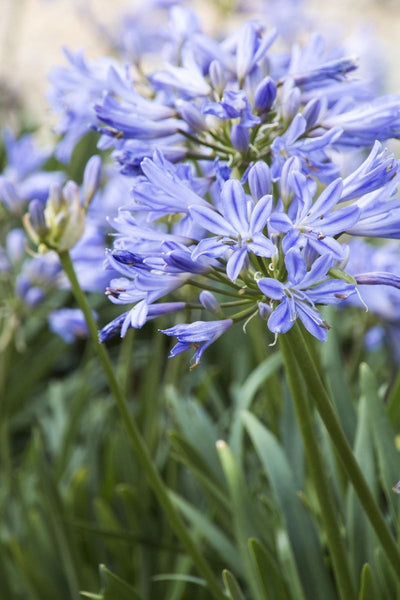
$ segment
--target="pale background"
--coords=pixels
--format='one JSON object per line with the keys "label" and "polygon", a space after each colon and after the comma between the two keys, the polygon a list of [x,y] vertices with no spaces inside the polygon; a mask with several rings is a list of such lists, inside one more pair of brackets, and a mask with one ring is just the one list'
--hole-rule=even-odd
{"label": "pale background", "polygon": [[[0,0],[0,93],[3,97],[3,102],[14,103],[21,98],[33,123],[38,120],[49,128],[52,121],[45,97],[48,86],[47,75],[53,64],[66,64],[61,49],[64,44],[73,49],[84,47],[88,58],[95,58],[108,50],[104,42],[81,10],[87,3],[104,23],[111,25],[117,21],[123,11],[140,5],[140,1],[124,0],[66,0]],[[355,31],[362,37],[363,27],[369,26],[376,34],[381,44],[380,52],[389,74],[387,92],[400,92],[400,0],[355,0],[351,1],[337,0],[329,2],[310,0],[307,4],[311,18],[323,24],[334,24],[339,34],[345,37]],[[202,15],[205,30],[214,30],[218,23],[214,3],[210,0],[197,3]],[[370,50],[373,56],[373,46]]]}

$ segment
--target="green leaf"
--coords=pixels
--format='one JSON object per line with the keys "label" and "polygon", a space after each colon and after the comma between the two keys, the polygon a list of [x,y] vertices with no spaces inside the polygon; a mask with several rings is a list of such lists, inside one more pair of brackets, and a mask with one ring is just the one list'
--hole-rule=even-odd
{"label": "green leaf", "polygon": [[385,496],[390,506],[393,520],[396,520],[396,516],[399,505],[399,497],[393,493],[392,488],[399,479],[400,467],[400,454],[397,450],[395,444],[395,435],[381,399],[379,397],[377,384],[374,376],[369,366],[364,363],[360,365],[360,384],[362,393],[365,397],[367,402],[367,413],[378,458],[379,474]]}
{"label": "green leaf", "polygon": [[280,567],[274,558],[264,546],[256,539],[249,539],[249,545],[250,551],[256,566],[259,578],[263,588],[266,600],[290,600],[290,595]]}
{"label": "green leaf", "polygon": [[[328,337],[328,340],[323,344],[321,349],[324,368],[335,405],[337,409],[338,415],[345,434],[351,446],[353,445],[356,426],[356,413],[352,402],[351,395],[344,372],[344,365],[340,353],[340,349],[334,326]],[[327,321],[330,322],[335,320],[334,312],[327,307],[325,310],[327,314]]]}
{"label": "green leaf", "polygon": [[[207,467],[202,458],[197,451],[185,438],[184,436],[176,432],[170,432],[170,439],[173,447],[182,461],[190,470],[192,474],[198,481],[208,499],[211,497],[216,501],[216,505],[230,513],[231,509],[225,489],[221,489],[221,487]],[[225,488],[225,481],[223,483]]]}
{"label": "green leaf", "polygon": [[399,575],[395,573],[393,568],[389,562],[382,548],[378,547],[375,551],[376,571],[378,582],[379,600],[392,600],[399,597],[398,595],[399,589]]}
{"label": "green leaf", "polygon": [[182,514],[192,525],[196,527],[199,533],[219,555],[222,560],[228,563],[237,572],[242,574],[243,569],[239,554],[237,549],[219,528],[212,523],[205,515],[181,497],[171,491],[169,495]]}
{"label": "green leaf", "polygon": [[252,371],[243,384],[235,393],[235,412],[232,421],[232,427],[229,439],[229,445],[236,457],[240,460],[242,449],[243,424],[239,414],[244,410],[248,410],[255,396],[264,382],[275,373],[282,364],[282,358],[279,353],[275,353],[267,358]]}
{"label": "green leaf", "polygon": [[254,537],[254,532],[250,518],[252,514],[253,509],[248,497],[246,484],[243,472],[239,467],[228,445],[222,440],[217,441],[217,449],[220,459],[228,484],[232,503],[233,523],[236,539],[238,544],[246,575],[246,579],[254,600],[263,600],[262,588],[257,577],[257,572],[248,548],[248,541],[249,537]]}
{"label": "green leaf", "polygon": [[390,420],[393,428],[396,432],[400,427],[400,369],[399,369],[396,377],[391,387],[387,401],[387,413]]}
{"label": "green leaf", "polygon": [[225,569],[222,573],[224,584],[227,592],[228,592],[230,600],[246,600],[244,595],[240,588],[239,584],[235,578],[232,573]]}
{"label": "green leaf", "polygon": [[[364,563],[368,562],[372,563],[374,549],[379,543],[359,501],[353,487],[349,485],[348,490],[346,508],[346,516],[345,520],[350,550],[350,562],[352,566],[354,575],[357,579]],[[354,450],[354,454],[363,473],[370,486],[370,487],[376,498],[376,480],[375,463],[373,447],[371,443],[371,437],[372,433],[368,422],[367,403],[365,396],[362,396],[359,402],[358,411],[358,422],[355,439]]]}
{"label": "green leaf", "polygon": [[[250,413],[244,412],[242,416],[246,428],[248,432],[283,513],[289,538],[293,550],[306,598],[315,598],[334,599],[334,592],[330,578],[323,561],[323,554],[314,523],[299,497],[292,471],[284,453],[276,438]],[[303,592],[297,592],[297,598],[303,597]]]}
{"label": "green leaf", "polygon": [[176,573],[166,573],[164,574],[160,574],[153,577],[152,576],[152,580],[156,582],[167,581],[179,581],[187,583],[190,583],[204,587],[207,585],[204,579],[197,577],[189,575]]}
{"label": "green leaf", "polygon": [[144,600],[135,589],[122,579],[107,569],[104,565],[100,565],[99,570],[103,586],[99,595],[88,593],[90,592],[81,592],[85,597],[94,599],[95,600]]}
{"label": "green leaf", "polygon": [[369,564],[367,562],[363,567],[361,574],[361,582],[360,591],[359,595],[358,600],[375,600],[379,597],[379,593],[376,586],[372,570]]}
{"label": "green leaf", "polygon": [[190,440],[191,447],[196,449],[196,454],[201,458],[203,465],[207,465],[206,471],[212,474],[215,480],[223,482],[224,478],[215,447],[219,435],[216,427],[199,403],[187,398],[179,396],[176,391],[172,386],[168,386],[166,393],[168,400],[172,405],[175,417],[183,434],[180,439]]}

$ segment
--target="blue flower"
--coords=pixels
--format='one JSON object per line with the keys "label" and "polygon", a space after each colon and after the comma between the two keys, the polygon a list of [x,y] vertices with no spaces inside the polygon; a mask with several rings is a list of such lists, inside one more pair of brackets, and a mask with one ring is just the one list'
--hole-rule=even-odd
{"label": "blue flower", "polygon": [[343,189],[340,202],[344,202],[357,197],[364,195],[382,187],[396,176],[399,172],[400,162],[394,158],[393,154],[389,154],[387,149],[382,147],[381,142],[375,141],[372,149],[366,160],[362,162],[359,167],[343,180]]}
{"label": "blue flower", "polygon": [[192,369],[198,365],[205,350],[219,337],[229,329],[233,322],[231,319],[216,321],[198,321],[188,324],[180,324],[165,330],[158,330],[168,336],[177,337],[178,343],[174,346],[170,352],[170,358],[190,349],[195,349],[195,362],[190,369]]}
{"label": "blue flower", "polygon": [[337,304],[354,292],[355,288],[354,284],[350,284],[341,279],[333,279],[329,277],[328,272],[334,261],[329,254],[319,257],[312,265],[309,272],[304,259],[298,251],[292,250],[285,255],[285,264],[287,271],[287,283],[271,278],[262,278],[258,280],[258,287],[267,297],[279,303],[272,312],[268,320],[268,328],[275,333],[286,333],[293,325],[296,319],[300,319],[305,327],[313,336],[322,341],[327,340],[327,331],[329,327],[315,308],[315,304]]}
{"label": "blue flower", "polygon": [[68,162],[76,145],[95,123],[96,119],[93,107],[94,103],[100,100],[107,85],[107,79],[110,67],[117,64],[112,58],[103,58],[93,62],[87,61],[82,51],[74,52],[64,48],[64,52],[69,63],[69,67],[56,67],[52,69],[49,77],[52,87],[48,96],[54,112],[60,114],[60,121],[57,127],[57,132],[64,134],[56,150],[56,156],[62,162]]}
{"label": "blue flower", "polygon": [[[50,329],[61,337],[66,343],[71,344],[78,338],[88,338],[89,333],[83,312],[79,309],[66,308],[53,311],[48,318]],[[94,318],[97,319],[97,315],[93,313]]]}
{"label": "blue flower", "polygon": [[381,188],[367,194],[355,202],[360,212],[359,220],[346,231],[350,234],[360,236],[400,239],[400,196],[397,194],[399,182],[397,177]]}
{"label": "blue flower", "polygon": [[192,256],[194,260],[204,254],[213,257],[223,257],[230,249],[230,256],[227,262],[226,271],[228,276],[232,281],[236,280],[247,259],[248,253],[253,253],[258,256],[265,257],[271,257],[276,251],[274,244],[262,233],[271,211],[272,203],[272,196],[264,196],[253,206],[249,206],[243,189],[239,181],[229,180],[224,184],[221,194],[221,211],[217,212],[210,207],[202,206],[196,206],[190,207],[190,212],[193,218],[205,229],[218,235],[200,241],[194,250]]}
{"label": "blue flower", "polygon": [[307,127],[307,120],[302,114],[296,114],[285,133],[281,136],[275,137],[271,145],[273,160],[271,168],[272,172],[274,178],[279,178],[281,174],[283,165],[287,158],[295,156],[301,160],[303,170],[313,175],[317,175],[320,180],[326,183],[330,181],[338,175],[338,166],[332,162],[326,152],[340,137],[342,132],[340,128],[336,127],[322,133],[314,132],[312,136],[306,135]]}
{"label": "blue flower", "polygon": [[336,205],[340,202],[343,186],[341,179],[334,180],[320,195],[313,204],[313,193],[315,186],[301,173],[293,170],[289,181],[295,196],[290,206],[287,214],[283,211],[276,210],[270,215],[269,224],[274,230],[285,233],[282,244],[285,253],[292,247],[305,247],[308,243],[319,255],[327,252],[339,260],[343,258],[343,246],[333,237],[351,228],[358,220],[361,210],[356,206],[350,206],[337,209]]}
{"label": "blue flower", "polygon": [[338,142],[341,146],[357,148],[372,145],[376,140],[383,141],[392,138],[396,138],[400,136],[400,95],[392,95],[380,98],[364,104],[359,104],[350,110],[344,111],[337,114],[327,115],[321,122],[322,127],[329,129],[338,127],[342,129],[342,134]]}
{"label": "blue flower", "polygon": [[261,122],[261,118],[253,114],[252,115],[251,106],[246,94],[243,90],[226,90],[221,101],[219,102],[208,102],[203,105],[203,114],[211,114],[223,120],[240,118],[240,124],[244,127],[253,127]]}
{"label": "blue flower", "polygon": [[34,199],[38,200],[44,203],[49,193],[49,189],[52,185],[61,184],[64,178],[64,174],[58,171],[49,172],[41,170],[46,161],[50,158],[51,149],[39,149],[32,134],[25,134],[18,139],[10,130],[6,129],[3,133],[3,137],[7,158],[7,164],[0,178],[0,200],[9,211],[20,216],[29,202]]}

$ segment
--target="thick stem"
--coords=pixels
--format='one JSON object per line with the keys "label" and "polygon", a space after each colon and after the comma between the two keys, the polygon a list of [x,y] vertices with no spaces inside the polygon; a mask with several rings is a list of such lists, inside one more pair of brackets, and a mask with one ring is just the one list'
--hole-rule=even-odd
{"label": "thick stem", "polygon": [[111,362],[105,346],[99,343],[97,327],[85,295],[79,285],[71,259],[68,252],[63,252],[59,254],[62,266],[69,280],[74,295],[85,317],[90,334],[98,356],[100,360],[129,438],[139,461],[151,487],[168,519],[170,525],[188,553],[192,558],[199,572],[205,580],[213,597],[219,600],[226,600],[216,577],[191,537],[185,524],[171,501],[166,488],[153,462],[143,438],[136,424],[129,411],[126,400],[120,388]]}
{"label": "thick stem", "polygon": [[315,488],[319,503],[320,511],[326,534],[328,547],[332,558],[333,568],[341,600],[350,600],[356,597],[349,567],[346,558],[346,554],[337,521],[337,512],[333,503],[325,467],[322,459],[321,452],[314,428],[313,419],[308,397],[304,391],[304,385],[301,374],[293,353],[290,341],[287,336],[280,336],[280,345],[290,389],[305,449],[310,474]]}
{"label": "thick stem", "polygon": [[320,416],[327,430],[333,445],[339,457],[361,503],[382,545],[383,549],[396,572],[400,574],[400,549],[392,535],[371,492],[346,438],[336,414],[332,403],[319,375],[306,341],[299,325],[295,324],[285,336],[302,373],[308,389],[314,401]]}

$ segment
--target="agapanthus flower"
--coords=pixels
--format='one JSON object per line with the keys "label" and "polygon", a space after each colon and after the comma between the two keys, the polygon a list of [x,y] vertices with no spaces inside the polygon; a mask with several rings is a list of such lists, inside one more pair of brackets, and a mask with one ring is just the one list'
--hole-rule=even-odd
{"label": "agapanthus flower", "polygon": [[198,365],[205,350],[232,325],[233,321],[229,319],[218,321],[198,321],[188,324],[180,324],[165,330],[159,330],[164,334],[178,338],[178,343],[171,349],[170,356],[173,357],[189,349],[194,349],[195,353],[194,357],[195,361],[191,368],[193,368]]}
{"label": "agapanthus flower", "polygon": [[6,153],[6,166],[0,177],[0,200],[8,210],[16,215],[21,215],[30,201],[34,199],[44,202],[48,195],[50,186],[61,184],[64,178],[63,173],[56,171],[44,171],[42,168],[51,155],[51,150],[47,148],[40,148],[36,143],[32,134],[25,134],[18,139],[11,130],[5,129],[2,134]]}
{"label": "agapanthus flower", "polygon": [[308,272],[306,263],[300,252],[292,249],[285,255],[285,265],[287,272],[287,279],[285,283],[270,277],[262,278],[257,281],[258,286],[263,293],[272,300],[280,301],[278,305],[274,308],[268,320],[268,328],[275,333],[286,333],[293,325],[296,319],[300,319],[305,327],[313,336],[322,341],[327,340],[327,331],[329,327],[315,308],[315,304],[337,304],[355,292],[355,286],[341,279],[336,279],[329,276],[328,272],[333,263],[333,257],[328,253],[316,259]]}
{"label": "agapanthus flower", "polygon": [[[162,332],[179,338],[172,355],[195,346],[195,365],[210,344],[233,324],[260,317],[273,334],[285,334],[297,318],[317,340],[326,340],[328,327],[319,310],[319,305],[338,304],[356,296],[357,288],[373,281],[397,286],[397,280],[392,270],[350,272],[352,245],[348,243],[351,236],[398,237],[400,232],[399,163],[381,144],[384,140],[400,136],[400,95],[375,98],[370,85],[357,78],[358,61],[337,46],[329,48],[320,34],[311,35],[307,44],[294,44],[288,51],[276,50],[277,31],[256,20],[249,21],[222,39],[216,40],[203,33],[192,11],[182,6],[171,9],[171,24],[158,62],[154,55],[150,70],[142,66],[131,73],[115,60],[103,69],[75,55],[73,71],[63,71],[55,85],[67,96],[71,85],[72,110],[64,112],[72,131],[82,133],[82,116],[101,133],[99,148],[110,147],[131,189],[120,197],[118,215],[109,220],[115,230],[113,248],[107,254],[106,265],[113,270],[106,293],[112,303],[124,305],[126,311],[100,330],[101,342],[116,334],[124,336],[129,328],[140,328],[150,319],[169,313],[178,323]],[[181,323],[180,310],[209,311],[218,321],[200,321],[197,311],[195,323]],[[31,207],[38,231],[46,227],[37,206]],[[340,168],[349,152],[357,152],[358,164],[353,164],[354,153],[345,174]]]}
{"label": "agapanthus flower", "polygon": [[[71,344],[78,339],[84,339],[88,337],[89,333],[84,315],[80,309],[65,308],[63,309],[59,309],[51,312],[48,318],[49,326],[51,330],[62,338],[66,343]],[[94,318],[97,319],[97,315],[93,313]]]}

